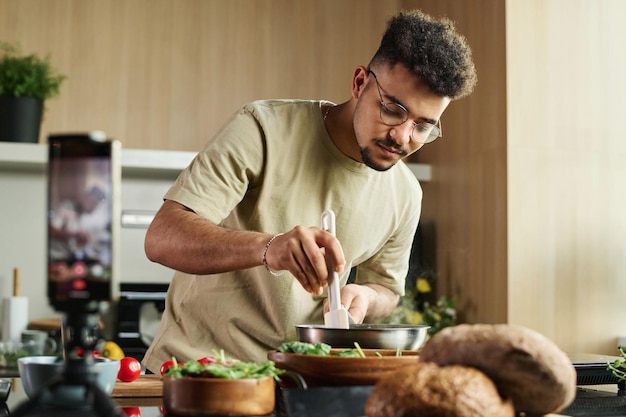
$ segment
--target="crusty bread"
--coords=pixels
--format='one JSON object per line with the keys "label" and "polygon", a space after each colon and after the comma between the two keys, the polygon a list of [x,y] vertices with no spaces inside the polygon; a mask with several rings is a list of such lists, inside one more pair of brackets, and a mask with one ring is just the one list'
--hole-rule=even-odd
{"label": "crusty bread", "polygon": [[376,384],[365,405],[365,413],[367,417],[514,417],[514,408],[511,402],[501,398],[493,382],[483,373],[474,368],[457,365],[441,367],[433,363],[418,363],[404,367],[383,378]]}
{"label": "crusty bread", "polygon": [[541,334],[525,327],[503,324],[464,324],[443,329],[432,337],[424,346],[420,354],[420,360],[443,365],[461,364],[479,369],[493,380],[501,394],[511,399],[518,413],[524,412],[528,416],[541,416],[562,410],[574,400],[576,393],[576,371],[567,355],[551,341]]}

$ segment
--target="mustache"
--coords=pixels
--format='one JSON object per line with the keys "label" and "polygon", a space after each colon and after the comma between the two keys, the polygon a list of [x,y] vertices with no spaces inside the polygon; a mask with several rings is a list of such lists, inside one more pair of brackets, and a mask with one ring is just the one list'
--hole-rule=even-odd
{"label": "mustache", "polygon": [[393,140],[389,138],[376,138],[378,139],[374,139],[374,142],[387,148],[389,148],[393,150],[399,154],[403,156],[407,156],[407,151],[400,145],[398,144]]}

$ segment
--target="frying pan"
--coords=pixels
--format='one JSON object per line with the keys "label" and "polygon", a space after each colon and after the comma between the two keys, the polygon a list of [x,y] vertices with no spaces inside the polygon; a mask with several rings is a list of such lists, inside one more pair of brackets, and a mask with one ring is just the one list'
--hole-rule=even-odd
{"label": "frying pan", "polygon": [[420,349],[426,340],[428,330],[431,326],[425,325],[393,324],[350,324],[348,329],[326,327],[325,325],[295,325],[299,341],[311,343],[325,343],[334,348],[355,348],[355,341],[363,349],[387,349],[416,350]]}

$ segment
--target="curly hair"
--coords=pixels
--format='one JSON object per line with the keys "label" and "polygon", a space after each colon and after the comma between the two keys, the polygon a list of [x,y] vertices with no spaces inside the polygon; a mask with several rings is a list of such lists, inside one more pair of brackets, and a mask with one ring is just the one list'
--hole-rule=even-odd
{"label": "curly hair", "polygon": [[454,23],[446,18],[436,19],[417,10],[401,12],[390,19],[378,49],[371,61],[370,66],[374,64],[386,64],[393,66],[399,63],[421,79],[435,94],[453,99],[457,99],[470,94],[475,86],[477,78],[470,47],[463,36],[456,32]]}

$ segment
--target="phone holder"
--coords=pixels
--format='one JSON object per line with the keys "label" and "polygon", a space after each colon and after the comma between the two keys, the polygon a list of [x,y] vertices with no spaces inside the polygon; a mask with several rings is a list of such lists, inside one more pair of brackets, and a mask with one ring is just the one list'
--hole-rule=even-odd
{"label": "phone holder", "polygon": [[[98,372],[92,355],[99,338],[99,303],[116,300],[116,289],[115,280],[119,275],[119,229],[121,169],[120,160],[121,143],[108,140],[103,132],[91,132],[83,134],[50,135],[48,139],[48,297],[53,309],[63,313],[62,337],[64,360],[63,372],[32,397],[14,409],[10,416],[64,415],[92,415],[100,417],[122,417],[123,413],[97,383]],[[70,408],[45,404],[43,398],[62,386],[84,386],[84,404]],[[88,216],[91,221],[89,227],[84,226],[80,216]]]}

